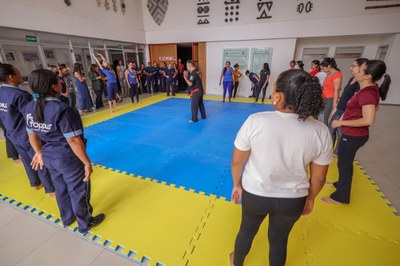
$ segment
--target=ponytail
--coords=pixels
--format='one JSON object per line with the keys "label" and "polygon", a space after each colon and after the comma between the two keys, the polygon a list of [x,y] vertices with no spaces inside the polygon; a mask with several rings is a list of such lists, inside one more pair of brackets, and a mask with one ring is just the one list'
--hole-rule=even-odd
{"label": "ponytail", "polygon": [[285,105],[294,110],[298,117],[299,120],[305,120],[311,116],[316,118],[323,108],[322,88],[318,80],[318,78],[310,76],[307,72],[300,70],[288,70],[282,73],[281,73],[276,82],[276,92],[283,92],[285,96]]}
{"label": "ponytail", "polygon": [[391,83],[391,79],[389,75],[387,74],[385,74],[384,77],[384,79],[382,83],[379,88],[379,94],[382,100],[385,100],[389,89],[389,87]]}
{"label": "ponytail", "polygon": [[42,97],[38,97],[40,98],[35,99],[36,103],[35,112],[36,117],[39,123],[44,123],[44,99]]}
{"label": "ponytail", "polygon": [[37,119],[40,123],[44,123],[44,117],[43,112],[45,103],[44,98],[47,96],[52,96],[56,94],[53,88],[53,85],[58,85],[58,81],[57,77],[54,73],[49,70],[43,69],[39,69],[31,72],[29,76],[29,83],[30,89],[35,93],[32,95],[36,102],[35,113]]}

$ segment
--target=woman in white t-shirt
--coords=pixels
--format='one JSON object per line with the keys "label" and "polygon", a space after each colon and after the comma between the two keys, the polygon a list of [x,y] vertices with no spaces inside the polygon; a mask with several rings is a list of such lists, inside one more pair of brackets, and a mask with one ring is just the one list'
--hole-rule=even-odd
{"label": "woman in white t-shirt", "polygon": [[[260,225],[267,215],[269,215],[269,224],[268,235],[270,247],[269,259],[271,265],[284,265],[286,260],[286,253],[288,236],[295,222],[303,215],[311,213],[317,195],[323,187],[328,166],[333,161],[332,150],[332,141],[328,128],[322,123],[312,118],[318,115],[322,107],[321,87],[317,79],[300,70],[289,70],[280,74],[275,84],[272,99],[276,112],[262,112],[251,115],[242,126],[236,137],[232,163],[232,173],[234,185],[232,192],[232,200],[236,203],[242,202],[242,223],[236,239],[234,253],[230,254],[231,265],[238,266],[242,265]],[[308,167],[310,171],[310,178],[307,171]]]}

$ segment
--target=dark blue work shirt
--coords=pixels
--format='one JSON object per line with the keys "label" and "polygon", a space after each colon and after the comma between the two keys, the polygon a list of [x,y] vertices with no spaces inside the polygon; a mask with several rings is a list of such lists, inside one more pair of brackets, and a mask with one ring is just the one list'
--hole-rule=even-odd
{"label": "dark blue work shirt", "polygon": [[18,88],[7,84],[3,84],[0,88],[0,118],[6,130],[7,137],[15,144],[29,144],[28,136],[26,132],[24,118],[23,114],[28,104],[32,99],[32,97],[29,93]]}
{"label": "dark blue work shirt", "polygon": [[253,84],[257,85],[258,83],[257,79],[255,78],[258,77],[255,73],[251,72],[249,75],[249,78]]}
{"label": "dark blue work shirt", "polygon": [[353,77],[352,77],[344,89],[339,101],[337,105],[337,109],[342,111],[344,112],[346,108],[347,103],[360,88],[360,86],[358,82],[356,82],[353,84],[350,83],[353,81]]}
{"label": "dark blue work shirt", "polygon": [[154,75],[149,75],[154,73],[156,72],[155,68],[151,66],[148,66],[144,68],[144,71],[148,74],[148,78],[149,77]]}
{"label": "dark blue work shirt", "polygon": [[171,81],[172,81],[175,74],[175,69],[172,68],[170,69],[167,68],[165,71],[165,75],[169,76],[166,78]]}
{"label": "dark blue work shirt", "polygon": [[66,139],[79,136],[84,140],[83,135],[83,129],[80,116],[75,110],[59,100],[59,99],[52,97],[47,97],[45,101],[43,112],[44,119],[43,123],[38,122],[35,113],[36,101],[31,101],[27,106],[25,115],[26,123],[26,132],[36,134],[39,138],[46,143],[43,146],[43,158],[54,159],[66,158],[75,156]]}

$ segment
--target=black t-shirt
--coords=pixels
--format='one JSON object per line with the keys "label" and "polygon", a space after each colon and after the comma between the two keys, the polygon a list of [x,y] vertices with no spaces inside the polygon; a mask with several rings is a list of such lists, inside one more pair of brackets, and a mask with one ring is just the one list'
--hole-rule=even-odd
{"label": "black t-shirt", "polygon": [[255,78],[258,77],[255,73],[251,72],[249,75],[249,78],[253,84],[257,85],[258,83],[257,79]]}
{"label": "black t-shirt", "polygon": [[188,73],[188,78],[191,83],[192,81],[192,86],[189,87],[190,90],[198,89],[203,90],[202,82],[197,70],[193,70],[193,71]]}
{"label": "black t-shirt", "polygon": [[259,80],[260,84],[264,85],[262,84],[264,84],[266,80],[268,75],[270,75],[270,71],[269,70],[267,71],[263,69],[263,70],[260,71],[260,82]]}
{"label": "black t-shirt", "polygon": [[337,105],[337,109],[343,111],[345,111],[347,103],[356,92],[359,91],[360,87],[358,82],[356,82],[353,84],[351,84],[353,77],[352,77],[344,89],[339,101]]}

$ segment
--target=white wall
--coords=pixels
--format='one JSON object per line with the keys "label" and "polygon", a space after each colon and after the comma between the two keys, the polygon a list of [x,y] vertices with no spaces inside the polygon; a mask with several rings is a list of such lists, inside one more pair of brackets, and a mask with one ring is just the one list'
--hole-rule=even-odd
{"label": "white wall", "polygon": [[[394,104],[400,105],[400,34],[395,34],[392,39],[392,42],[389,48],[389,53],[388,53],[385,61],[387,66],[387,72],[391,77],[391,81],[392,81],[386,101],[383,103]],[[383,41],[382,45],[386,43]]]}
{"label": "white wall", "polygon": [[[222,87],[219,86],[219,80],[222,67],[223,50],[231,48],[273,48],[273,53],[271,65],[271,81],[268,87],[268,92],[271,91],[273,81],[275,80],[280,73],[289,68],[289,62],[293,57],[296,43],[296,39],[281,39],[277,40],[264,40],[246,41],[224,42],[207,42],[207,94],[216,95],[222,95]],[[238,96],[248,97],[251,93],[251,83],[245,74],[239,82]],[[239,70],[244,74],[246,70],[244,69]],[[233,65],[236,62],[232,62]]]}
{"label": "white wall", "polygon": [[104,1],[99,9],[95,0],[71,1],[72,5],[68,8],[63,1],[47,0],[1,0],[0,9],[0,26],[66,34],[112,40],[142,43],[146,42],[144,30],[141,4],[141,0],[134,0],[126,1],[126,14],[123,16],[119,7],[116,14],[112,9],[112,1],[110,1],[110,10],[107,11],[104,7]]}

